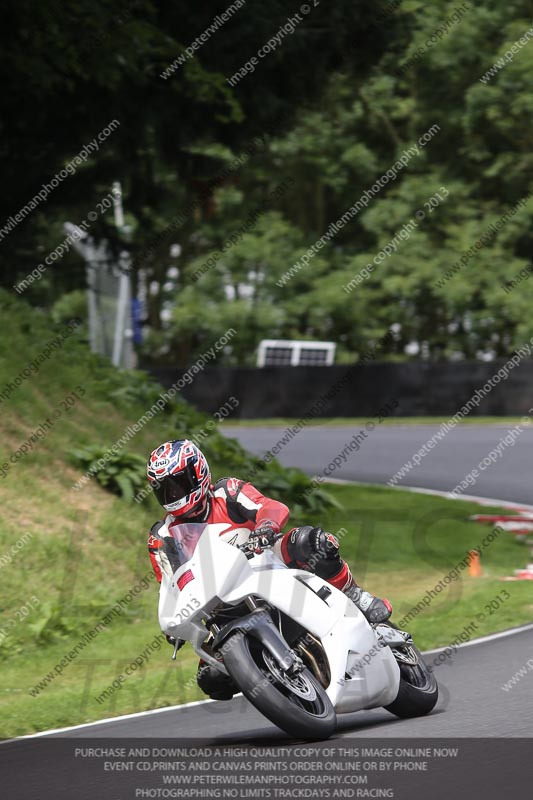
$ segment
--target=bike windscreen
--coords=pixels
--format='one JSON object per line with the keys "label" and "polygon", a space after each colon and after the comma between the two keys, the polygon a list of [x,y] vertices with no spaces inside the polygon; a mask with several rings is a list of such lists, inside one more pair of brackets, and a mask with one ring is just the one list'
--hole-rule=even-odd
{"label": "bike windscreen", "polygon": [[208,526],[208,524],[190,523],[183,523],[170,526],[168,529],[167,535],[163,536],[163,544],[162,549],[169,561],[174,572],[185,563],[191,559],[198,544],[200,538]]}

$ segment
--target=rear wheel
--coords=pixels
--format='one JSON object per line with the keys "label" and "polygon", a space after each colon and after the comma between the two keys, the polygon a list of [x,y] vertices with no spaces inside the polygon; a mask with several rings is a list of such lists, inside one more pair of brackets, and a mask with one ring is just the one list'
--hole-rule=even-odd
{"label": "rear wheel", "polygon": [[406,644],[405,647],[391,648],[400,669],[400,682],[398,694],[395,700],[384,708],[400,718],[411,718],[428,714],[436,705],[438,698],[438,686],[435,676],[425,663],[420,651],[413,644]]}
{"label": "rear wheel", "polygon": [[336,725],[336,714],[329,698],[320,684],[307,668],[303,668],[300,672],[290,675],[282,669],[266,647],[258,640],[250,636],[238,633],[227,640],[224,657],[224,663],[228,672],[247,699],[266,717],[291,736],[308,739],[326,739],[334,732]]}

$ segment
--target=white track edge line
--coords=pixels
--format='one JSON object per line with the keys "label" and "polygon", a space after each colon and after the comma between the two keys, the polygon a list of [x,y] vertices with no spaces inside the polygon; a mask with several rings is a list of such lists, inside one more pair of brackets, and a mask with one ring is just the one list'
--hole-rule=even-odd
{"label": "white track edge line", "polygon": [[382,484],[373,482],[355,481],[350,480],[325,478],[323,482],[342,485],[354,485],[366,487],[373,486],[380,488],[399,490],[438,496],[450,500],[474,502],[484,506],[494,506],[511,509],[533,511],[533,505],[478,496],[464,494],[452,497],[449,492],[407,485],[390,487],[386,484]]}
{"label": "white track edge line", "polygon": [[428,489],[420,487],[413,487],[409,486],[401,487],[384,487],[387,488],[393,488],[408,491],[439,496],[451,500],[463,500],[469,502],[474,502],[484,506],[496,506],[511,509],[533,511],[533,505],[484,497],[463,494],[463,495],[452,497],[450,493],[437,490]]}
{"label": "white track edge line", "polygon": [[[524,632],[529,630],[533,630],[533,623],[529,623],[525,625],[491,634],[468,641],[454,646],[457,650],[463,648],[507,637],[515,634]],[[423,655],[429,655],[442,652],[451,645],[448,644],[432,650],[424,651]]]}
{"label": "white track edge line", "polygon": [[[18,737],[0,743],[4,744],[8,742],[17,741],[21,739],[28,739],[42,737],[47,735],[81,729],[92,726],[157,714],[201,705],[216,702],[210,699],[195,701],[188,703],[133,713],[68,727],[48,730]],[[457,649],[480,644],[517,634],[529,630],[533,630],[533,623],[525,625],[477,638],[461,644],[457,645]],[[450,645],[444,645],[439,648],[427,651],[423,651],[423,655],[430,655],[439,653],[446,649]]]}
{"label": "white track edge line", "polygon": [[123,720],[152,715],[174,710],[182,709],[215,702],[215,700],[209,699],[194,701],[188,703],[159,708],[112,717],[81,724],[61,728],[51,729],[31,734],[21,736],[0,742],[0,744],[4,744],[8,742],[17,741],[21,739],[27,739],[36,738],[52,734],[81,729],[101,724],[105,724]]}

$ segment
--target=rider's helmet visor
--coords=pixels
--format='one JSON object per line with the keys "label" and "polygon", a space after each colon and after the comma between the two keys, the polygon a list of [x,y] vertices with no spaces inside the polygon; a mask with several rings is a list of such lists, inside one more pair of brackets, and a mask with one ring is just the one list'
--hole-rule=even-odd
{"label": "rider's helmet visor", "polygon": [[193,464],[188,464],[184,469],[179,472],[166,476],[153,482],[152,487],[155,495],[158,501],[161,505],[169,505],[183,499],[195,491],[199,488],[199,483]]}

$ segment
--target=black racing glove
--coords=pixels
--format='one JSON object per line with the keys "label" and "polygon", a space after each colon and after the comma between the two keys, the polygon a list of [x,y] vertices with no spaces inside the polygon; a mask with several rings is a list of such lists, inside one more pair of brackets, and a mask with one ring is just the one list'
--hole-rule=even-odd
{"label": "black racing glove", "polygon": [[279,532],[279,527],[271,521],[266,520],[259,523],[248,540],[248,544],[251,550],[257,553],[261,553],[263,549],[272,545],[276,536]]}

